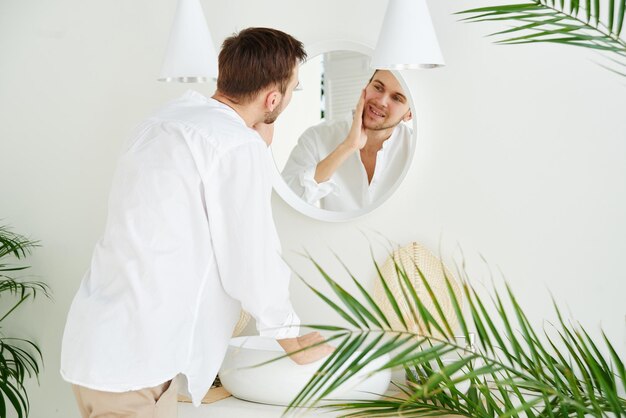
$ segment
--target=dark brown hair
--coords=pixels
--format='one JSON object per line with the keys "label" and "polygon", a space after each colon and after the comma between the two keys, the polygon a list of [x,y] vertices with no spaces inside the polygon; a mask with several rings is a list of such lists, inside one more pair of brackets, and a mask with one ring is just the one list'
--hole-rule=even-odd
{"label": "dark brown hair", "polygon": [[268,28],[247,28],[228,38],[223,42],[218,61],[219,73],[217,84],[217,89],[232,100],[244,104],[253,99],[261,90],[273,85],[277,85],[281,93],[285,93],[287,85],[292,75],[295,66],[306,59],[306,53],[302,43],[291,36],[279,30]]}

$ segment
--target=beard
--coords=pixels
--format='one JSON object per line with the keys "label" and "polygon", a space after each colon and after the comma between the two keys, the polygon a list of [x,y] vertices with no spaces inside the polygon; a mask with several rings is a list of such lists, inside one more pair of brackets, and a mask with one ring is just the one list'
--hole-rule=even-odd
{"label": "beard", "polygon": [[364,128],[369,130],[376,131],[386,130],[394,128],[400,124],[403,120],[405,115],[402,116],[396,120],[389,120],[385,118],[379,121],[371,121],[366,117],[367,107],[363,111],[363,115],[362,119]]}
{"label": "beard", "polygon": [[376,131],[385,130],[393,128],[397,126],[402,122],[403,118],[401,118],[396,121],[391,121],[385,120],[378,122],[373,122],[369,121],[365,118],[363,118],[363,127],[366,129]]}
{"label": "beard", "polygon": [[282,99],[280,104],[272,111],[271,112],[267,112],[264,117],[265,117],[264,122],[266,124],[270,124],[274,123],[282,111]]}

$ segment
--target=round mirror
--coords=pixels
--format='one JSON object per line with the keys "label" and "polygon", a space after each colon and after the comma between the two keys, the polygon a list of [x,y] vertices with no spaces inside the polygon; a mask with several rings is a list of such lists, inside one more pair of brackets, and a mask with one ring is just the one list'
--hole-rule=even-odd
{"label": "round mirror", "polygon": [[397,188],[408,171],[414,153],[416,140],[416,122],[412,110],[413,102],[405,82],[398,72],[370,69],[371,48],[352,42],[334,42],[307,47],[309,58],[299,69],[299,85],[294,93],[290,104],[276,121],[271,151],[275,162],[274,189],[291,206],[302,213],[317,219],[329,221],[345,221],[366,214],[384,202]]}

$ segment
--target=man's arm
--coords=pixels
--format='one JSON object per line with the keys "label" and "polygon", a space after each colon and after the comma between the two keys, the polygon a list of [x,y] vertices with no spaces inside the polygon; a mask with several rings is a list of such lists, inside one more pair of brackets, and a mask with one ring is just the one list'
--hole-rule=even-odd
{"label": "man's arm", "polygon": [[[299,330],[299,320],[290,303],[288,286],[291,273],[289,268],[280,256],[280,245],[271,214],[271,180],[269,174],[266,146],[260,142],[237,147],[221,157],[211,174],[209,185],[205,185],[205,200],[212,242],[221,282],[226,294],[242,303],[242,308],[251,314],[257,321],[257,327],[261,335],[276,338],[287,352],[293,352],[318,341],[320,336],[308,335],[297,337]],[[328,349],[317,348],[293,355],[292,359],[300,364],[316,361],[327,354]]]}
{"label": "man's arm", "polygon": [[241,302],[243,308],[255,318],[261,335],[277,338],[291,338],[297,336],[299,321],[290,303],[288,287],[291,273],[280,254],[280,245],[271,214],[271,181],[268,168],[267,146],[259,140],[236,146],[215,160],[205,186],[205,203],[212,244],[222,286],[229,296]]}
{"label": "man's arm", "polygon": [[314,178],[318,184],[329,180],[336,171],[353,153],[358,151],[364,147],[367,141],[367,138],[363,124],[362,118],[364,106],[365,90],[363,90],[354,113],[351,128],[345,140],[340,144],[325,158],[318,163],[316,167]]}
{"label": "man's arm", "polygon": [[[277,341],[287,354],[291,353],[290,358],[296,363],[301,365],[314,362],[330,354],[335,348],[323,342],[326,340],[317,332],[312,332],[299,337],[279,339]],[[253,127],[268,145],[272,144],[274,129],[274,124],[257,123]]]}

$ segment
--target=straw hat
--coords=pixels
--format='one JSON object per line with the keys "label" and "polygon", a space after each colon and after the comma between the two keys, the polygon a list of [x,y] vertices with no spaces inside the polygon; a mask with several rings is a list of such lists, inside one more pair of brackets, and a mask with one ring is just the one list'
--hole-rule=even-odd
{"label": "straw hat", "polygon": [[[419,298],[427,309],[440,324],[440,317],[430,296],[419,274],[418,269],[422,272],[432,291],[439,303],[445,317],[454,332],[458,324],[457,318],[447,289],[445,277],[449,279],[452,289],[462,308],[462,294],[460,285],[443,263],[426,248],[417,242],[413,242],[405,247],[396,249],[379,270],[397,304],[410,331],[427,334],[423,319],[417,315],[417,323],[413,315],[411,308],[407,302],[412,300],[411,294],[408,290],[406,284],[402,283],[402,288],[396,270],[395,264],[401,267],[406,273]],[[373,298],[387,318],[394,329],[403,329],[401,323],[391,305],[379,277],[375,277]],[[419,312],[414,305],[413,310]]]}

